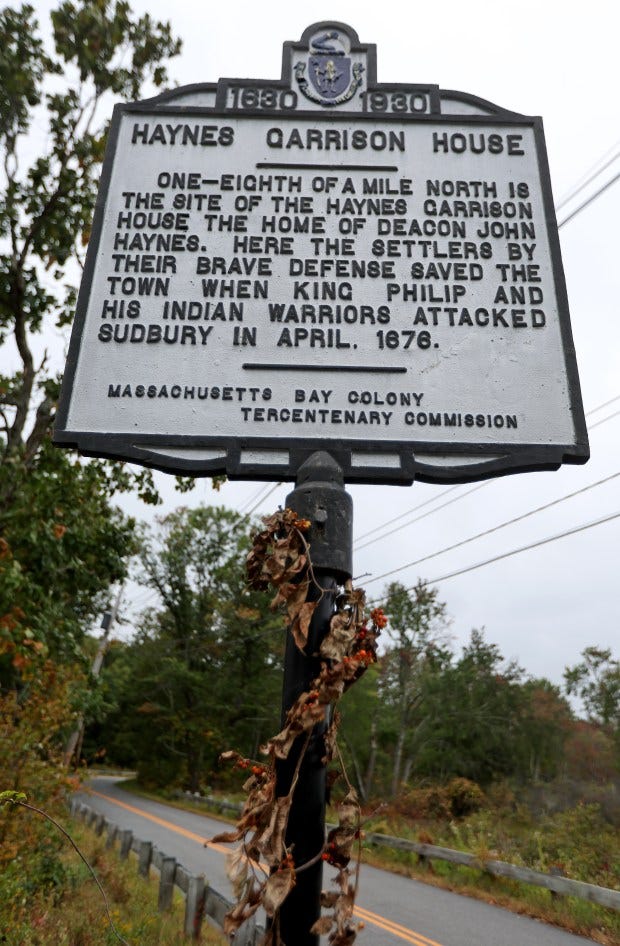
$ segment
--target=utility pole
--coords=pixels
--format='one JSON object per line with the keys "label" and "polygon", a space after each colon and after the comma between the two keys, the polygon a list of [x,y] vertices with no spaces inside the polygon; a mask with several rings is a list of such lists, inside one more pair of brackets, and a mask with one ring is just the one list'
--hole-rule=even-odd
{"label": "utility pole", "polygon": [[[125,584],[121,584],[111,610],[104,612],[101,623],[103,633],[100,637],[96,654],[91,669],[91,674],[95,679],[99,676],[109,644],[109,639],[112,628],[116,620]],[[78,718],[76,727],[67,742],[63,758],[64,767],[69,767],[74,756],[78,760],[84,733],[84,717],[81,713]]]}
{"label": "utility pole", "polygon": [[[286,645],[283,690],[282,719],[301,693],[308,690],[321,669],[320,646],[329,629],[338,587],[351,577],[353,504],[350,495],[345,491],[341,468],[327,452],[315,452],[298,470],[295,490],[287,497],[286,506],[312,523],[307,535],[311,551],[313,572],[320,589],[311,583],[307,600],[319,601],[311,622],[305,654],[301,652],[289,633]],[[292,850],[295,867],[299,867],[317,858],[316,863],[297,874],[295,886],[282,905],[279,913],[280,935],[286,946],[319,946],[319,936],[309,931],[319,917],[323,862],[318,856],[325,842],[326,774],[324,738],[327,722],[314,727],[302,762],[290,812],[285,843]],[[288,795],[299,757],[306,743],[306,736],[301,736],[296,740],[287,759],[276,763],[276,796]]]}

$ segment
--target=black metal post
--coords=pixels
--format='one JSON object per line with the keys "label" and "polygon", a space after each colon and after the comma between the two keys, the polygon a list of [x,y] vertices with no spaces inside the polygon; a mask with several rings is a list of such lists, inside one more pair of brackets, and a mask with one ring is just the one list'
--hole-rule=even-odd
{"label": "black metal post", "polygon": [[[319,647],[328,630],[338,586],[351,577],[352,539],[352,500],[344,487],[342,469],[328,453],[316,452],[298,470],[296,488],[287,498],[287,506],[312,523],[308,535],[314,574],[322,591],[311,585],[308,600],[320,599],[312,619],[305,655],[288,634],[285,657],[282,715],[284,719],[288,710],[302,692],[307,691],[320,670]],[[293,799],[286,836],[287,846],[292,847],[295,867],[308,863],[317,856],[325,842],[326,767],[323,762],[325,723],[313,730],[301,768]],[[319,917],[323,861],[319,858],[316,863],[298,874],[296,884],[280,909],[280,935],[285,946],[319,946],[319,936],[309,931]],[[287,759],[277,763],[276,794],[280,797],[288,794],[305,738],[299,737]]]}

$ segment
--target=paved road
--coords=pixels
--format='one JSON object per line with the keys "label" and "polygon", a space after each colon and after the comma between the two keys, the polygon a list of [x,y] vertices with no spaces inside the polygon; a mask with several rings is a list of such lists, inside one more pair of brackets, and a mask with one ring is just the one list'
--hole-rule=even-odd
{"label": "paved road", "polygon": [[[416,946],[586,946],[593,942],[499,908],[387,872],[363,865],[356,914],[366,925],[357,940],[360,946],[401,946],[406,943]],[[120,827],[132,829],[137,838],[152,841],[160,850],[175,858],[192,873],[204,873],[212,887],[230,898],[230,888],[225,873],[224,854],[230,850],[230,846],[214,845],[204,848],[204,841],[223,829],[221,821],[134,796],[122,790],[122,781],[116,777],[99,777],[90,781],[91,794],[81,798]]]}

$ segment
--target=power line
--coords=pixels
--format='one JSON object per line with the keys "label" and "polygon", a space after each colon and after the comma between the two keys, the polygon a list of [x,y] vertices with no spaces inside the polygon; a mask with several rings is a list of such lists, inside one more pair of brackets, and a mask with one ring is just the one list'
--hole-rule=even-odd
{"label": "power line", "polygon": [[[620,151],[616,151],[605,163],[592,173],[584,180],[574,187],[574,189],[555,206],[556,212],[568,203],[590,183],[597,178],[597,177],[620,157]],[[605,156],[600,160],[604,160]]]}
{"label": "power line", "polygon": [[382,540],[392,534],[429,516],[479,490],[488,485],[487,482],[482,482],[456,497],[427,512],[392,529],[380,536],[361,545],[357,546],[358,551],[372,544],[376,541]]}
{"label": "power line", "polygon": [[619,410],[604,418],[589,426],[590,431],[612,419],[620,414],[620,410]]}
{"label": "power line", "polygon": [[[597,482],[551,502],[548,504],[516,518],[508,521],[482,533],[476,535],[430,555],[396,568],[375,578],[371,578],[366,584],[370,584],[389,575],[394,574],[407,568],[420,563],[461,546],[518,521],[572,497],[604,483],[609,479],[612,479],[619,474],[612,474],[611,476]],[[619,415],[620,411],[614,413],[590,426],[590,431]],[[594,413],[603,407],[617,400],[620,396],[617,396],[609,401],[592,409],[587,415]],[[377,537],[374,541],[379,541],[401,528],[404,528],[413,522],[408,522],[382,536]],[[444,507],[440,506],[418,518],[424,518]],[[466,493],[443,505],[448,505],[467,495]],[[489,482],[481,483],[478,488],[489,485]],[[366,543],[362,548],[371,543]]]}
{"label": "power line", "polygon": [[[620,510],[610,515],[543,539],[531,544],[514,549],[478,563],[432,579],[424,582],[425,585],[433,584],[464,574],[482,567],[518,554],[544,545],[606,523],[620,517]],[[374,604],[386,603],[384,598]],[[415,590],[415,585],[405,590],[410,591]]]}
{"label": "power line", "polygon": [[620,470],[598,481],[581,488],[523,514],[501,523],[491,528],[416,560],[391,570],[371,579],[365,584],[370,584],[413,566],[429,560],[445,553],[464,546],[477,539],[482,538],[552,507],[610,481],[620,476]]}
{"label": "power line", "polygon": [[620,172],[619,172],[608,181],[598,190],[559,223],[558,224],[558,230],[568,222],[575,217],[584,209],[601,195],[619,179],[620,179]]}
{"label": "power line", "polygon": [[282,482],[278,482],[270,488],[266,494],[250,509],[246,513],[246,515],[250,515],[277,489],[282,485]]}
{"label": "power line", "polygon": [[159,595],[155,589],[147,589],[147,590],[137,594],[131,603],[134,608],[142,609],[149,606]]}
{"label": "power line", "polygon": [[617,401],[620,400],[620,395],[618,395],[599,405],[586,413],[586,416],[589,416],[608,406]]}
{"label": "power line", "polygon": [[[396,522],[459,488],[460,483],[443,491],[436,496],[398,515],[356,538],[354,547],[358,550],[367,547],[370,543],[359,546],[357,543],[371,535]],[[586,412],[586,418],[620,399],[620,394]],[[445,503],[427,513],[423,516],[404,524],[401,528],[418,521],[422,518],[429,516],[434,512],[440,510],[451,503]],[[589,426],[590,431],[616,416],[617,412]],[[473,490],[468,490],[449,502],[456,502],[460,499],[466,497]],[[490,480],[481,484],[478,488],[490,485]],[[399,529],[395,529],[385,534],[390,535]],[[379,536],[376,541],[386,536]]]}
{"label": "power line", "polygon": [[359,536],[355,539],[355,543],[359,542],[363,539],[371,535],[387,526],[420,509],[434,502],[438,499],[459,488],[461,484],[457,484],[443,491],[437,496],[435,496],[416,506],[404,513],[401,513],[391,519]]}
{"label": "power line", "polygon": [[606,523],[620,517],[620,510],[610,515],[581,525],[557,534],[550,536],[531,544],[517,548],[484,561],[431,580],[437,582],[462,574],[475,570],[486,565],[544,545]]}
{"label": "power line", "polygon": [[610,154],[616,150],[620,144],[620,139],[617,139],[599,158],[585,169],[581,176],[575,182],[570,190],[561,199],[561,203],[565,203],[569,200],[576,194],[577,190],[585,179],[591,172],[595,172],[597,168],[601,170],[600,166],[602,162],[606,160]]}
{"label": "power line", "polygon": [[270,484],[265,484],[263,483],[242,505],[239,511],[242,515],[246,509],[251,505],[269,488]]}

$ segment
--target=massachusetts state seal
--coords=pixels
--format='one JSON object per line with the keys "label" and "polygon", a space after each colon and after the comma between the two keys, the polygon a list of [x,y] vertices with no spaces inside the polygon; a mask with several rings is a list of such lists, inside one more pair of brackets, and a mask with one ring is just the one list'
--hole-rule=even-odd
{"label": "massachusetts state seal", "polygon": [[350,100],[361,86],[364,67],[361,63],[353,63],[348,53],[348,45],[347,36],[335,29],[331,29],[316,34],[310,41],[307,62],[298,62],[295,67],[295,76],[300,90],[305,97],[314,102],[326,107],[339,105]]}

